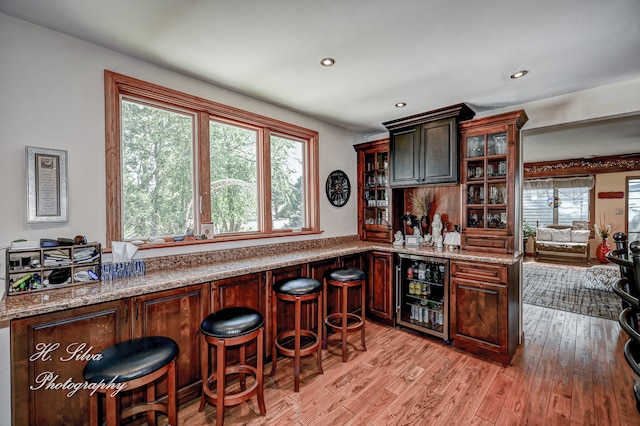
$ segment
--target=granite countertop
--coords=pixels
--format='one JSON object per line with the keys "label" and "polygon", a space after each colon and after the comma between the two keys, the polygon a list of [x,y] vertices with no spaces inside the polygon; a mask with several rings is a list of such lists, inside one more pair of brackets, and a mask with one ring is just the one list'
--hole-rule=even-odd
{"label": "granite countertop", "polygon": [[274,250],[270,253],[244,257],[237,259],[227,259],[189,266],[176,262],[180,266],[163,269],[141,276],[117,280],[70,286],[18,295],[4,296],[0,302],[0,321],[9,320],[43,314],[166,290],[290,266],[375,250],[462,260],[495,263],[509,265],[519,261],[520,257],[479,252],[437,250],[431,247],[419,247],[413,248],[395,247],[390,244],[374,243],[363,241],[349,241],[301,249],[294,249],[290,251]]}

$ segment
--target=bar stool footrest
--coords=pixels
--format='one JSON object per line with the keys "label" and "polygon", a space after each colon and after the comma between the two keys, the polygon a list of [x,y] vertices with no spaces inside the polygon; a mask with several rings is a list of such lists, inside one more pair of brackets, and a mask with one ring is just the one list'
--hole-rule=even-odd
{"label": "bar stool footrest", "polygon": [[[364,322],[361,316],[351,313],[347,313],[347,331],[357,331],[361,329],[364,324]],[[342,313],[334,313],[328,315],[325,319],[325,324],[333,330],[342,330]],[[349,324],[349,319],[355,320],[355,322]],[[337,324],[331,321],[337,320]]]}
{"label": "bar stool footrest", "polygon": [[[321,340],[317,333],[309,330],[300,330],[301,337],[308,337],[313,340],[305,346],[301,347],[299,352],[301,357],[313,354],[321,347]],[[284,346],[283,342],[285,338],[295,337],[295,331],[287,331],[281,333],[275,341],[275,345],[280,353],[289,357],[295,357],[295,348],[289,348]]]}

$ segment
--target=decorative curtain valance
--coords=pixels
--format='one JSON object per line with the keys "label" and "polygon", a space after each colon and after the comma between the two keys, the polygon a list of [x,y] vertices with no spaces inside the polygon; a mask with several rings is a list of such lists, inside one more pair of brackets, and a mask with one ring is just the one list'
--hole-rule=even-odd
{"label": "decorative curtain valance", "polygon": [[523,180],[523,190],[538,190],[553,189],[566,188],[585,187],[589,189],[593,189],[595,181],[593,176],[581,176],[579,177],[557,178],[537,179]]}

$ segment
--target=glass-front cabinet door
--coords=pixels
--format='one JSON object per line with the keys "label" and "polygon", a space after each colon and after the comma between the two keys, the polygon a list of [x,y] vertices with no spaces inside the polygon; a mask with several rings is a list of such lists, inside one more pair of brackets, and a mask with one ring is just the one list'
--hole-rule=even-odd
{"label": "glass-front cabinet door", "polygon": [[469,136],[462,140],[467,148],[463,150],[467,155],[464,161],[466,172],[466,227],[477,229],[505,229],[507,224],[507,215],[506,206],[508,202],[507,179],[507,172],[509,161],[507,154],[507,132]]}
{"label": "glass-front cabinet door", "polygon": [[389,182],[389,139],[384,139],[355,146],[358,156],[358,210],[360,239],[365,240],[383,242],[392,242],[391,192]]}
{"label": "glass-front cabinet door", "polygon": [[396,297],[397,305],[396,320],[397,324],[447,340],[449,339],[449,264],[447,259],[413,255],[399,254],[396,272]]}
{"label": "glass-front cabinet door", "polygon": [[379,225],[388,226],[389,214],[388,162],[388,152],[374,152],[365,154],[365,186],[364,195],[366,203],[365,210],[365,225]]}
{"label": "glass-front cabinet door", "polygon": [[519,133],[527,118],[523,110],[460,123],[462,160],[461,187],[462,221],[463,230],[461,247],[469,249],[476,249],[504,253],[513,253],[515,248],[514,239],[515,231],[514,227],[517,222],[514,217],[517,200],[514,195],[517,191],[517,174],[520,145]]}

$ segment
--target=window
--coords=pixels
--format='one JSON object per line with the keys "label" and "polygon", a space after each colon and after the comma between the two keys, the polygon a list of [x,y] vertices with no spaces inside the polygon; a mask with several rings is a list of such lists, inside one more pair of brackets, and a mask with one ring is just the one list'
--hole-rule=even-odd
{"label": "window", "polygon": [[127,239],[135,239],[152,236],[182,235],[186,229],[194,226],[193,213],[194,185],[192,159],[193,155],[195,116],[191,114],[179,111],[159,108],[131,100],[121,99],[121,121],[122,187],[122,238]]}
{"label": "window", "polygon": [[283,136],[271,135],[271,188],[272,228],[278,230],[304,228],[307,220],[303,214],[305,210],[304,206],[305,194],[304,170],[306,166],[304,162],[305,154],[305,145],[303,141],[290,139]]}
{"label": "window", "polygon": [[640,240],[640,178],[627,178],[627,227],[628,241],[631,242]]}
{"label": "window", "polygon": [[107,244],[113,241],[181,236],[190,228],[199,234],[200,225],[211,223],[214,229],[213,241],[231,240],[319,232],[317,132],[212,102],[105,70],[107,194]]}
{"label": "window", "polygon": [[523,188],[523,215],[528,223],[539,226],[556,225],[573,225],[574,221],[584,221],[592,223],[590,209],[592,203],[593,181],[592,177],[578,178],[557,178],[525,181]]}

